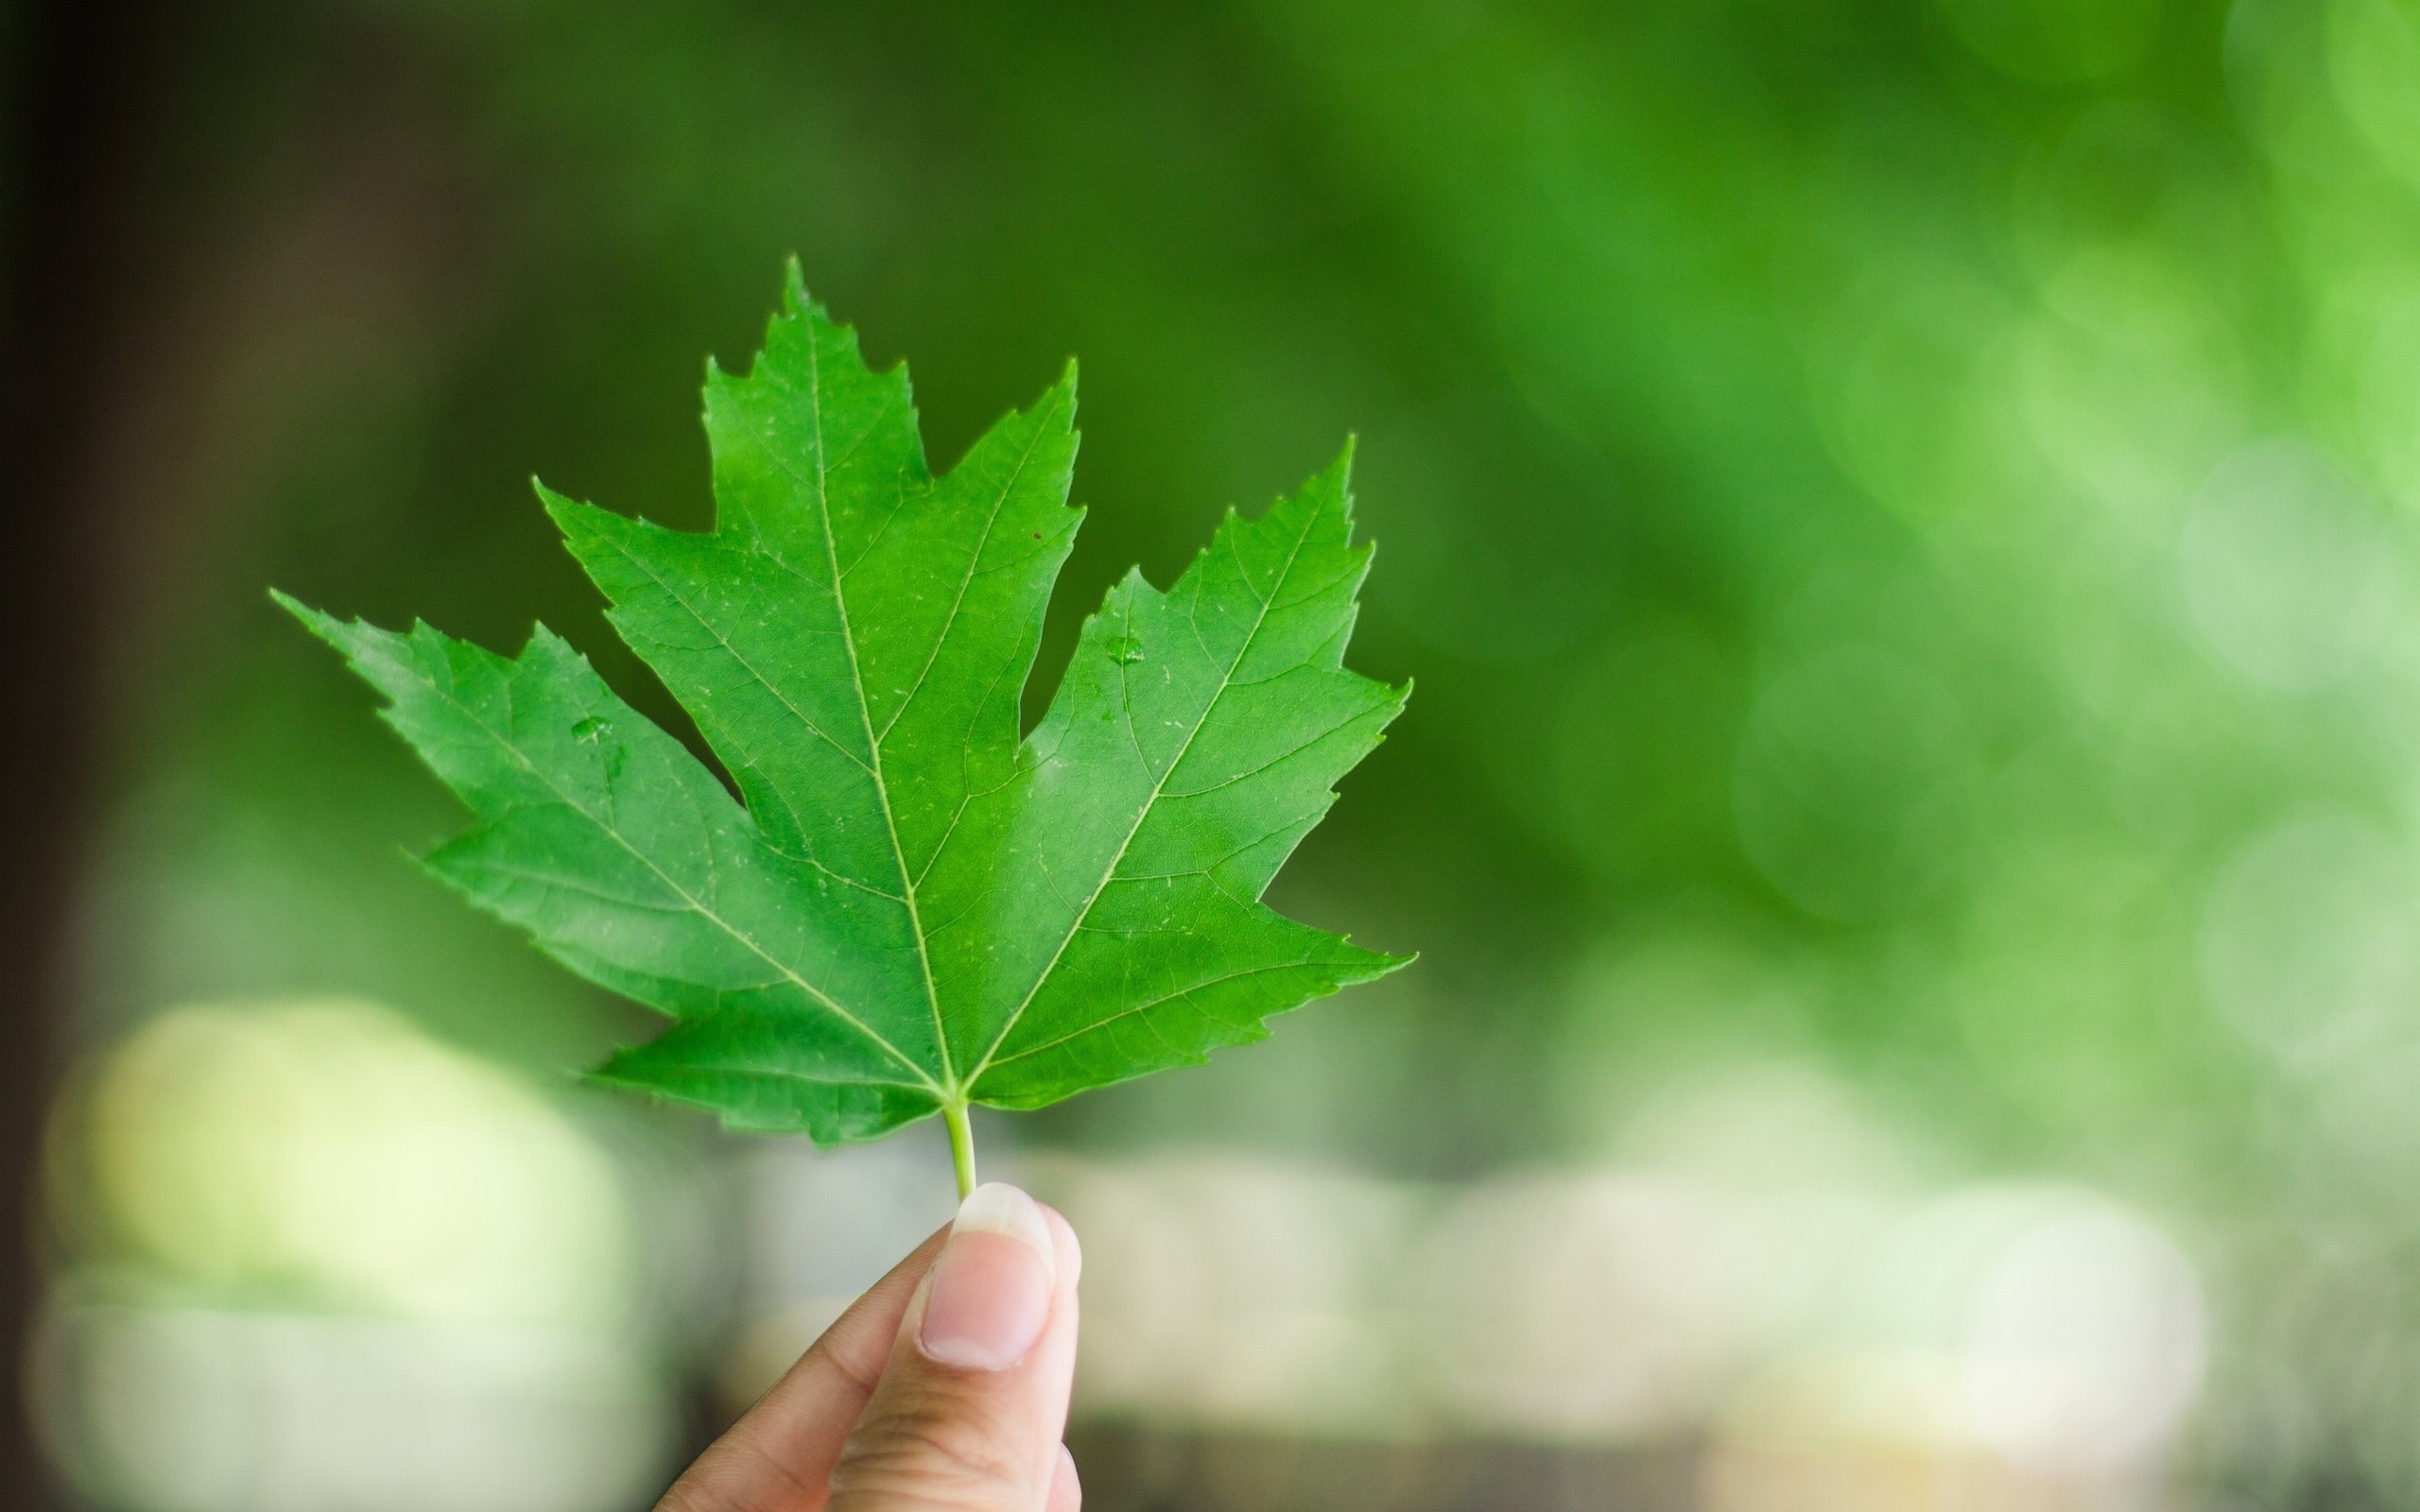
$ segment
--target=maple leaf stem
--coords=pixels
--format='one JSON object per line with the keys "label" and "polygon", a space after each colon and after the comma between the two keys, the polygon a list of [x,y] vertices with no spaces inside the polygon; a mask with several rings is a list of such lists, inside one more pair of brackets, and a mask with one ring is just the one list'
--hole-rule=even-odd
{"label": "maple leaf stem", "polygon": [[955,1100],[942,1103],[942,1113],[949,1131],[959,1195],[961,1201],[972,1194],[977,1184],[977,1168],[968,1103]]}

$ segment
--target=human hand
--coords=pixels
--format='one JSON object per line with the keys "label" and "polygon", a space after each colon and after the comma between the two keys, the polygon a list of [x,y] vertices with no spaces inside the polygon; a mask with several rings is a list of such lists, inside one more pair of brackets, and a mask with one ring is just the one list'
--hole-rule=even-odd
{"label": "human hand", "polygon": [[773,1388],[702,1454],[658,1503],[657,1512],[1077,1512],[1081,1500],[1074,1467],[1062,1444],[1077,1341],[1079,1246],[1066,1220],[1011,1186],[981,1186],[962,1204],[951,1226],[930,1236],[837,1320]]}

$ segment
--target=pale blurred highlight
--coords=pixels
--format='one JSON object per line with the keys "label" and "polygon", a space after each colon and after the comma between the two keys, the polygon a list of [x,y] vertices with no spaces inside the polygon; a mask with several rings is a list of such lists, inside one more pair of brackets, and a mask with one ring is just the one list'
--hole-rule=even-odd
{"label": "pale blurred highlight", "polygon": [[103,1056],[55,1132],[58,1195],[86,1253],[57,1280],[34,1375],[44,1430],[78,1486],[110,1503],[150,1512],[460,1508],[467,1512],[569,1512],[631,1499],[665,1469],[676,1438],[669,1388],[638,1327],[633,1218],[614,1156],[544,1095],[488,1061],[443,1046],[390,1011],[360,1001],[307,1000],[172,1007]]}

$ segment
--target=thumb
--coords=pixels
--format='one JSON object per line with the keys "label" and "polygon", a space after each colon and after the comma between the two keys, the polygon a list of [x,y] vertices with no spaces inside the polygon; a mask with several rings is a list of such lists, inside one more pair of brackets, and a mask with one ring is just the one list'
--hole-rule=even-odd
{"label": "thumb", "polygon": [[1011,1185],[988,1184],[964,1200],[942,1251],[908,1306],[882,1376],[832,1475],[829,1512],[1057,1512],[1069,1502],[1061,1461],[1076,1341],[1079,1246],[1064,1220]]}

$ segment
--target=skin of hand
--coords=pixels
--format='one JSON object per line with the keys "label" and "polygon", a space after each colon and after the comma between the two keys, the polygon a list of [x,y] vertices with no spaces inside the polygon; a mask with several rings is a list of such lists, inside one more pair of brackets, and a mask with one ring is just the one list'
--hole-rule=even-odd
{"label": "skin of hand", "polygon": [[699,1458],[661,1500],[655,1512],[1079,1512],[1081,1490],[1063,1441],[1076,1349],[1080,1251],[1066,1220],[1015,1188],[996,1183],[977,1188],[948,1227],[929,1237],[844,1313],[773,1387]]}

